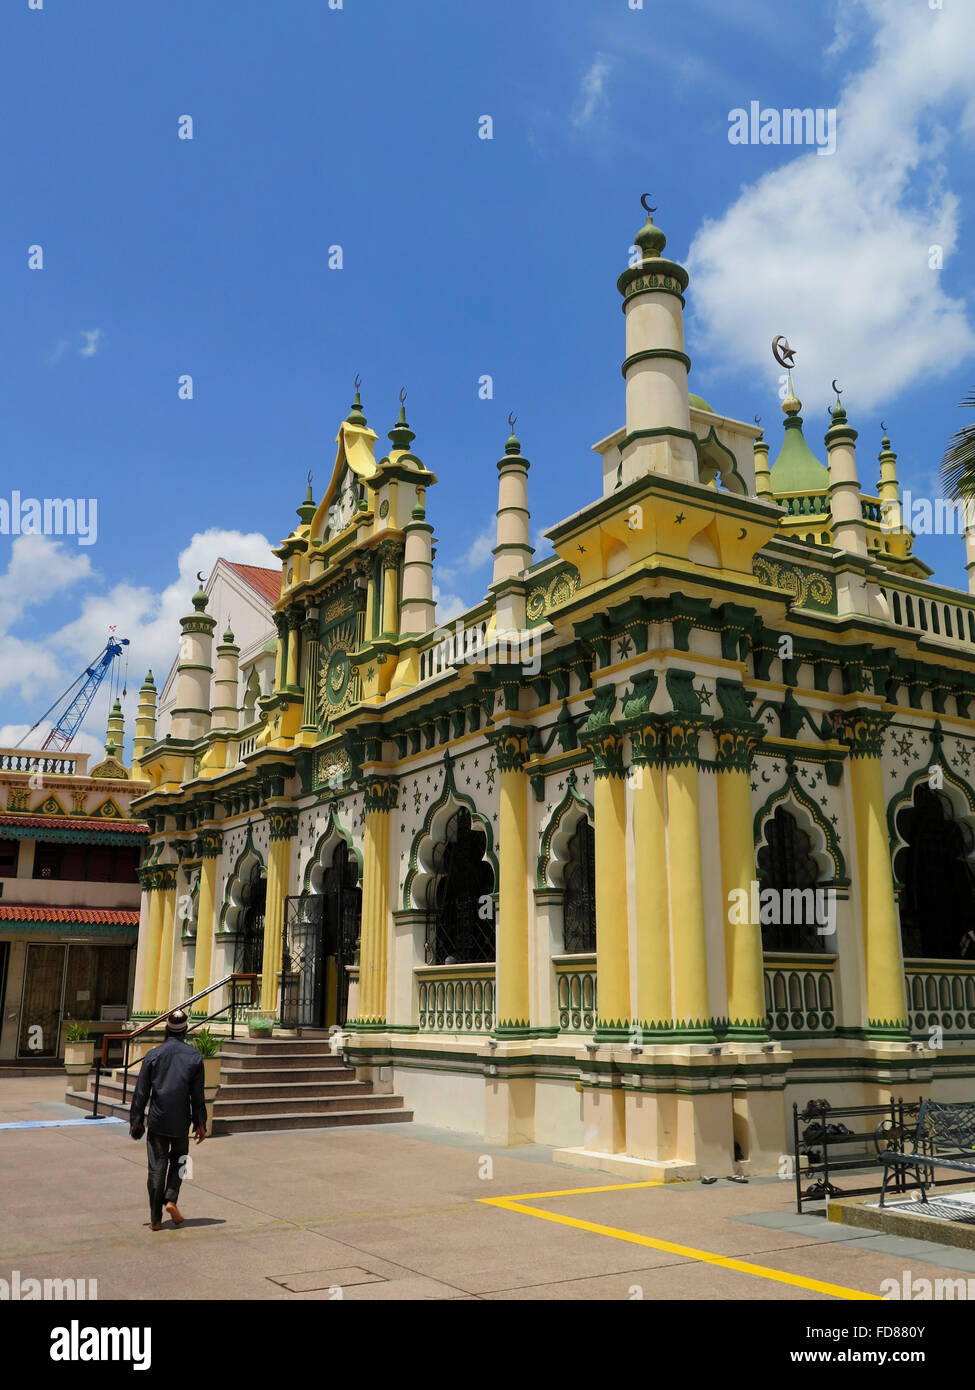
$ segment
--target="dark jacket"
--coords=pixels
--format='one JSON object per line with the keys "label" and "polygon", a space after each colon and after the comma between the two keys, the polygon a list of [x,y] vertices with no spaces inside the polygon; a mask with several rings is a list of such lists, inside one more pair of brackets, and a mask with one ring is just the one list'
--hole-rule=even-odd
{"label": "dark jacket", "polygon": [[206,1124],[203,1059],[199,1052],[180,1039],[170,1038],[147,1054],[142,1063],[130,1110],[130,1127],[135,1128],[143,1125],[147,1104],[149,1108],[148,1127],[150,1132],[171,1137],[183,1137],[188,1133],[191,1121],[194,1127]]}

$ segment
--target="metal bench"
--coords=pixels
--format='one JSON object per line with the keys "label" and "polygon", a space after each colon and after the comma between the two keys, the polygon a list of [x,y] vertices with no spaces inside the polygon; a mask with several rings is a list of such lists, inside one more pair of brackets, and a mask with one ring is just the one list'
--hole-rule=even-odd
{"label": "metal bench", "polygon": [[919,1109],[916,1127],[897,1127],[885,1121],[877,1129],[878,1152],[885,1169],[879,1206],[884,1207],[887,1186],[892,1176],[913,1171],[923,1202],[927,1202],[926,1187],[934,1183],[933,1167],[938,1166],[975,1174],[975,1102],[943,1103],[924,1100]]}

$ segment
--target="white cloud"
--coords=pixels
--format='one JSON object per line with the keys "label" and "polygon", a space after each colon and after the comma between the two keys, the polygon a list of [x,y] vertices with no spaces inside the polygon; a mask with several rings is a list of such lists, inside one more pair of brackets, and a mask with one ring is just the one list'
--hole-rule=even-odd
{"label": "white cloud", "polygon": [[604,55],[598,54],[582,78],[575,111],[572,118],[574,124],[578,129],[588,126],[599,112],[607,107],[606,83],[611,69],[611,63]]}
{"label": "white cloud", "polygon": [[[194,534],[177,558],[177,577],[161,591],[122,580],[107,588],[86,557],[64,550],[62,542],[41,536],[20,537],[14,544],[7,572],[0,576],[0,693],[15,691],[39,713],[67,687],[105,645],[111,627],[130,641],[128,695],[124,705],[127,734],[131,735],[139,685],[150,667],[160,686],[179,649],[179,619],[189,611],[199,571],[207,574],[221,555],[238,563],[279,569],[268,539],[260,533],[244,533],[214,528]],[[75,615],[54,632],[27,637],[8,631],[28,608],[82,580],[92,581],[81,598]],[[100,691],[85,732],[101,747],[104,739],[105,691]]]}
{"label": "white cloud", "polygon": [[453,593],[442,594],[439,585],[434,584],[432,592],[436,605],[436,622],[438,626],[444,626],[468,610],[472,605],[457,594]]}
{"label": "white cloud", "polygon": [[[870,63],[843,86],[837,105],[837,152],[832,156],[802,153],[746,189],[721,218],[704,224],[693,241],[688,259],[697,335],[719,372],[753,366],[774,381],[779,371],[770,357],[772,335],[783,332],[797,348],[796,387],[810,415],[828,400],[830,379],[839,377],[854,424],[857,414],[892,398],[908,384],[948,370],[975,348],[975,338],[964,303],[947,295],[939,271],[929,268],[929,248],[940,245],[947,265],[958,236],[958,201],[947,186],[942,154],[946,131],[931,124],[939,120],[969,135],[975,127],[975,90],[971,82],[971,54],[975,47],[975,6],[952,5],[939,12],[920,5],[906,9],[898,0],[857,0],[874,29]],[[729,158],[755,159],[755,149],[729,145]],[[739,104],[746,109],[756,94],[744,91]],[[795,91],[787,105],[807,105]]]}
{"label": "white cloud", "polygon": [[92,330],[82,330],[81,336],[83,340],[82,344],[79,349],[79,354],[83,357],[93,357],[97,353],[99,345],[104,336],[103,332],[99,327]]}

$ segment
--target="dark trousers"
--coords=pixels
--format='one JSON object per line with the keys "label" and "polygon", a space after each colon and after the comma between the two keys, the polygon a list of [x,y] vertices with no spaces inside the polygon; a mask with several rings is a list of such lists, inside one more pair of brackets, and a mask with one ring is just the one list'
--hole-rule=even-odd
{"label": "dark trousers", "polygon": [[187,1155],[189,1146],[189,1133],[176,1137],[149,1132],[146,1137],[148,1160],[148,1190],[152,1222],[161,1222],[164,1202],[177,1202],[181,1184],[183,1166],[181,1161]]}

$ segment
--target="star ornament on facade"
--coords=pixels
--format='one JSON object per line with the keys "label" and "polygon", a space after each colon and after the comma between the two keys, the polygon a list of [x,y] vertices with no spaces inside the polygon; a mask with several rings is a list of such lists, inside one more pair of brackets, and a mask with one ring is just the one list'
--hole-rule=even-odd
{"label": "star ornament on facade", "polygon": [[675,524],[679,525],[683,523],[686,518],[684,513],[680,511],[675,517]]}

